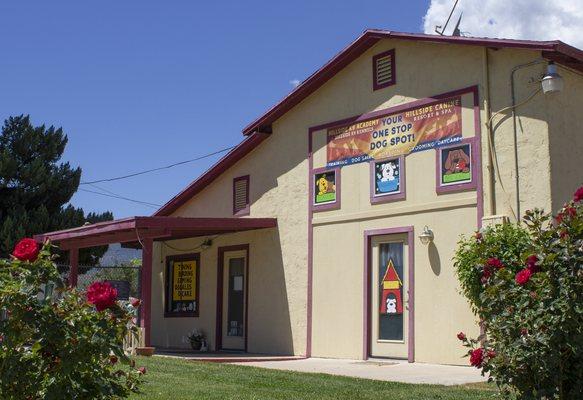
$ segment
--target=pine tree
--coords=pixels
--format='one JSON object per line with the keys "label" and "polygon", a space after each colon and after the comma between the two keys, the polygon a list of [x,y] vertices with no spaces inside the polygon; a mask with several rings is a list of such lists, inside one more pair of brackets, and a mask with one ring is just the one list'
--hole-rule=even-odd
{"label": "pine tree", "polygon": [[[72,168],[68,162],[59,162],[67,145],[68,139],[61,128],[40,126],[36,127],[31,124],[29,116],[22,115],[5,119],[0,136],[0,258],[8,257],[16,242],[23,237],[30,237],[35,234],[80,226],[87,222],[91,223],[113,219],[112,212],[106,212],[101,214],[89,213],[86,217],[83,209],[74,207],[68,203],[80,184],[81,168]],[[83,250],[80,254],[80,263],[94,264],[105,251],[106,247]]]}

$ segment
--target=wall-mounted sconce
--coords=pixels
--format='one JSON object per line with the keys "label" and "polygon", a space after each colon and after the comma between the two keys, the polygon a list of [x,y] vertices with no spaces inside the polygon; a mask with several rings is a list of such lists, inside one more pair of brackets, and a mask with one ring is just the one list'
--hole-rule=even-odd
{"label": "wall-mounted sconce", "polygon": [[560,92],[564,89],[564,83],[563,78],[559,75],[557,71],[557,67],[554,63],[550,62],[547,66],[547,71],[541,81],[543,93],[548,94]]}
{"label": "wall-mounted sconce", "polygon": [[433,242],[434,236],[433,231],[428,228],[428,226],[425,226],[422,233],[418,236],[422,244],[427,245],[432,242]]}
{"label": "wall-mounted sconce", "polygon": [[204,251],[209,249],[212,245],[212,239],[205,239],[201,245],[201,249]]}

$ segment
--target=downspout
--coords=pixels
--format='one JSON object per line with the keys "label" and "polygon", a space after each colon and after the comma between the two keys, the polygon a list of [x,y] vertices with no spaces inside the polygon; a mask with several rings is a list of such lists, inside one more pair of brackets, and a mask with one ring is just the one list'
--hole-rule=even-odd
{"label": "downspout", "polygon": [[[487,123],[486,126],[488,138],[488,163],[487,167],[488,173],[488,189],[489,187],[488,200],[489,206],[488,210],[490,215],[496,215],[496,199],[494,166],[493,153],[494,133],[491,124]],[[490,99],[490,82],[489,59],[488,48],[484,46],[483,51],[484,97],[484,110],[486,114],[486,121],[490,121],[492,116],[491,114]]]}
{"label": "downspout", "polygon": [[510,80],[511,88],[511,98],[512,102],[511,107],[512,113],[513,127],[514,165],[515,171],[516,215],[517,221],[520,225],[521,220],[520,217],[521,213],[520,204],[520,177],[519,170],[518,147],[517,117],[516,112],[515,76],[516,72],[521,69],[539,64],[546,63],[546,60],[542,59],[538,59],[527,63],[516,66],[512,69]]}

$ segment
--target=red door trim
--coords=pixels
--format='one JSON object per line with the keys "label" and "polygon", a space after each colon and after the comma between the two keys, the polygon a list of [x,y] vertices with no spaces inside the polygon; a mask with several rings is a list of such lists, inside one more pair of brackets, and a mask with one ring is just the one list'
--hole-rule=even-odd
{"label": "red door trim", "polygon": [[370,355],[371,331],[371,320],[372,316],[370,304],[371,298],[370,290],[372,265],[371,254],[371,239],[376,236],[407,233],[408,261],[408,277],[409,283],[407,304],[409,313],[408,320],[408,362],[414,362],[415,345],[414,340],[415,336],[414,327],[414,247],[415,239],[413,226],[405,226],[403,227],[389,228],[385,229],[369,230],[364,231],[364,284],[363,291],[364,295],[363,308],[363,359],[368,359]]}
{"label": "red door trim", "polygon": [[249,243],[237,245],[218,247],[217,271],[216,314],[215,350],[217,351],[222,350],[222,337],[223,303],[223,286],[224,264],[224,256],[226,252],[245,250],[246,255],[245,278],[245,304],[244,327],[244,351],[247,352],[248,342],[248,325],[249,303],[249,266],[250,262],[249,255]]}

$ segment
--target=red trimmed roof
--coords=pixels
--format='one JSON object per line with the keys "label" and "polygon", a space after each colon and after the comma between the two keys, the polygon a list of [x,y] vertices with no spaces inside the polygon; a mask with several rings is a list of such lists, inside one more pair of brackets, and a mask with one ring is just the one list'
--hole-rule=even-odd
{"label": "red trimmed roof", "polygon": [[188,237],[202,236],[257,229],[272,228],[277,226],[277,220],[273,218],[191,218],[156,216],[139,216],[102,222],[64,230],[35,235],[35,240],[41,243],[49,240],[54,244],[58,244],[63,249],[90,247],[115,243],[126,243],[139,242],[144,239],[161,240],[170,240]]}
{"label": "red trimmed roof", "polygon": [[513,48],[539,51],[543,52],[543,56],[551,60],[579,70],[583,71],[583,51],[557,40],[553,41],[538,41],[465,37],[444,36],[413,33],[407,33],[372,29],[366,31],[359,37],[322,67],[310,76],[279,102],[258,118],[243,129],[243,134],[248,135],[256,131],[270,131],[271,124],[315,91],[350,63],[379,41],[383,39],[394,39],[463,45],[482,46],[492,48]]}
{"label": "red trimmed roof", "polygon": [[305,80],[289,94],[260,117],[243,129],[243,133],[248,137],[187,187],[154,213],[155,216],[168,216],[201,191],[225,171],[249,153],[269,136],[266,132],[271,132],[271,124],[311,94],[345,67],[361,55],[380,40],[389,38],[406,40],[480,46],[492,48],[514,48],[541,51],[546,58],[572,68],[583,71],[583,51],[559,41],[539,41],[462,37],[442,36],[399,32],[371,29],[365,32],[322,67]]}

